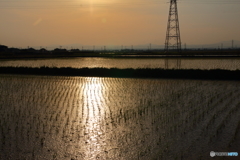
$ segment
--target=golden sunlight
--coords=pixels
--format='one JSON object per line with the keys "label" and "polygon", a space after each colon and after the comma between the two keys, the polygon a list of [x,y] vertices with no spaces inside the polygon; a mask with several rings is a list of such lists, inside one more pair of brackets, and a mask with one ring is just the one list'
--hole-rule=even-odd
{"label": "golden sunlight", "polygon": [[97,154],[98,154],[103,151],[103,147],[102,149],[103,144],[101,144],[100,137],[103,137],[104,131],[104,127],[102,127],[102,119],[104,119],[105,114],[106,110],[105,99],[104,93],[106,93],[106,86],[103,86],[103,82],[102,84],[103,79],[102,78],[88,77],[90,78],[86,78],[86,81],[84,85],[84,92],[83,99],[84,105],[82,106],[85,113],[83,119],[85,119],[86,129],[84,134],[88,135],[89,138],[87,142],[87,148],[85,149],[89,152],[86,153],[88,158],[90,159],[97,156]]}
{"label": "golden sunlight", "polygon": [[113,0],[109,1],[105,0],[85,0],[83,1],[79,1],[79,3],[81,3],[83,5],[88,5],[92,7],[99,7],[106,6],[112,4],[113,4],[118,0]]}

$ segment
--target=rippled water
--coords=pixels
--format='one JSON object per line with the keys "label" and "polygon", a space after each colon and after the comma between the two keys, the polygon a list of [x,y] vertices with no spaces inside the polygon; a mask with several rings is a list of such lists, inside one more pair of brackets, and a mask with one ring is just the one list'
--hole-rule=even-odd
{"label": "rippled water", "polygon": [[81,160],[109,159],[134,160],[139,159],[144,160],[161,159],[210,159],[209,151],[234,151],[240,153],[240,82],[230,81],[211,81],[144,79],[107,78],[87,77],[22,76],[18,75],[0,75],[0,159],[32,159],[47,160],[51,159],[66,160],[74,159]]}
{"label": "rippled water", "polygon": [[81,68],[85,67],[92,68],[96,67],[111,68],[172,68],[181,69],[179,68],[186,69],[222,69],[233,70],[240,69],[240,58],[208,58],[210,59],[204,58],[200,58],[196,59],[190,58],[189,59],[185,58],[180,59],[148,58],[144,58],[146,59],[140,58],[64,58],[60,59],[46,59],[24,60],[0,60],[0,66],[16,66],[39,67],[43,66],[54,67],[64,67]]}

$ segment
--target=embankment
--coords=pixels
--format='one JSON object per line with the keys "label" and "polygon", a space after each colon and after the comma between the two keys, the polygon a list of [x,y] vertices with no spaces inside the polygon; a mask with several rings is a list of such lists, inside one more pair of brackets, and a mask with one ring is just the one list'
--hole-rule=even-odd
{"label": "embankment", "polygon": [[127,69],[109,68],[111,69],[105,68],[79,68],[81,69],[73,68],[56,68],[42,67],[38,68],[20,67],[0,67],[0,74],[14,74],[37,75],[41,75],[64,76],[77,76],[100,77],[108,77],[131,78],[159,78],[182,79],[200,79],[223,80],[240,80],[240,70],[233,71],[216,69],[212,70],[206,70],[184,69],[151,69],[147,68],[137,69]]}

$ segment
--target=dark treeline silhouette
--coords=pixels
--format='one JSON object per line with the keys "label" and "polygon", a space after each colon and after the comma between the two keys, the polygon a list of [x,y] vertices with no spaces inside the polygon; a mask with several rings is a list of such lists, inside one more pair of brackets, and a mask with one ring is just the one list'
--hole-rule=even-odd
{"label": "dark treeline silhouette", "polygon": [[27,48],[23,49],[17,48],[10,48],[6,46],[2,45],[0,45],[0,58],[35,58],[68,57],[112,57],[133,56],[137,56],[142,55],[149,56],[147,55],[164,56],[179,56],[183,57],[185,56],[189,57],[194,56],[194,57],[199,56],[240,56],[240,48],[230,49],[184,49],[183,48],[181,52],[170,51],[166,53],[163,49],[150,49],[140,50],[132,49],[110,50],[103,49],[101,50],[96,50],[90,49],[86,50],[82,49],[83,50],[77,49],[72,49],[68,50],[60,47],[61,48],[56,48],[52,50],[48,50],[44,48],[39,49],[39,50],[32,48]]}
{"label": "dark treeline silhouette", "polygon": [[109,68],[111,69],[105,68],[79,68],[81,69],[73,68],[58,68],[42,67],[38,68],[20,67],[0,67],[0,74],[17,74],[40,75],[63,76],[78,76],[101,77],[108,77],[131,78],[159,78],[182,79],[200,79],[223,80],[240,80],[240,70],[235,70],[235,71],[215,69],[213,70],[185,69],[187,70],[181,69],[151,69],[147,68],[139,69],[127,69]]}

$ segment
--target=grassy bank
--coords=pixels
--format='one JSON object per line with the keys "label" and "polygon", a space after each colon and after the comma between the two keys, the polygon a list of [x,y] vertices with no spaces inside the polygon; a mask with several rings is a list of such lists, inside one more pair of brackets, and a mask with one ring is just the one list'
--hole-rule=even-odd
{"label": "grassy bank", "polygon": [[232,71],[216,69],[217,70],[192,70],[194,69],[186,70],[181,70],[167,69],[169,70],[161,69],[151,69],[147,68],[143,69],[125,69],[109,68],[111,69],[105,68],[83,68],[79,69],[73,68],[55,68],[43,67],[39,68],[19,67],[0,67],[0,74],[18,74],[37,75],[41,75],[64,76],[78,76],[101,77],[105,77],[140,78],[162,78],[185,79],[201,79],[224,80],[240,80],[240,70]]}

